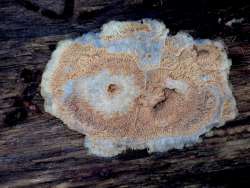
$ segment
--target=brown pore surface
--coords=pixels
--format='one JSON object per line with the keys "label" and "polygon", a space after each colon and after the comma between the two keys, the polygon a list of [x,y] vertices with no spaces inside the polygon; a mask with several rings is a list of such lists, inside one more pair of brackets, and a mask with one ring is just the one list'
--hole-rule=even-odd
{"label": "brown pore surface", "polygon": [[[134,101],[127,112],[120,114],[114,112],[110,118],[95,109],[86,101],[74,94],[64,103],[56,100],[59,111],[58,110],[59,117],[70,127],[78,125],[78,128],[72,128],[92,137],[116,139],[127,138],[146,140],[156,138],[162,136],[175,136],[190,135],[194,134],[209,124],[216,109],[215,104],[215,98],[208,91],[204,90],[204,84],[200,79],[201,75],[208,74],[212,76],[211,84],[215,84],[220,87],[224,87],[220,77],[216,70],[220,68],[221,64],[220,54],[214,45],[189,47],[183,50],[180,55],[176,56],[177,53],[172,45],[166,45],[166,53],[172,53],[170,58],[163,58],[160,68],[144,72],[137,67],[138,57],[122,53],[111,54],[102,48],[96,48],[89,45],[74,44],[65,50],[60,58],[60,66],[53,75],[53,80],[51,84],[54,97],[59,99],[63,93],[63,85],[70,79],[76,79],[97,74],[103,70],[109,70],[112,75],[126,75],[133,76],[136,85],[139,89],[140,94]],[[166,89],[165,82],[169,78],[179,80],[185,80],[190,86],[187,95],[181,94],[173,90]],[[111,97],[119,93],[119,86],[110,83],[106,91]],[[206,71],[203,66],[204,62],[212,67],[213,70]],[[201,56],[199,51],[203,51],[207,52]],[[168,60],[175,57],[174,61]],[[86,127],[85,131],[81,131]],[[210,101],[208,104],[208,97]]]}
{"label": "brown pore surface", "polygon": [[[0,26],[1,39],[0,60],[1,92],[0,107],[0,187],[53,187],[118,188],[131,187],[135,188],[182,187],[250,187],[249,175],[250,167],[250,49],[249,35],[250,31],[249,12],[249,1],[242,5],[242,1],[204,1],[188,1],[182,2],[190,6],[180,9],[180,1],[141,1],[127,0],[122,2],[115,0],[108,1],[98,0],[82,1],[85,5],[76,8],[84,8],[83,16],[73,23],[70,19],[45,17],[45,11],[35,11],[18,4],[18,2],[45,3],[45,0],[2,0],[0,4],[0,13],[1,17]],[[146,150],[138,151],[131,151],[108,160],[90,155],[83,145],[86,137],[74,131],[69,130],[60,120],[44,111],[44,101],[40,93],[41,75],[58,42],[67,38],[74,38],[88,31],[95,31],[110,19],[125,20],[133,20],[153,16],[161,20],[163,20],[173,33],[183,30],[187,31],[193,36],[200,38],[221,38],[226,44],[233,65],[230,72],[230,81],[233,86],[233,93],[236,98],[239,115],[236,119],[219,128],[215,128],[201,137],[203,141],[190,147],[186,147],[180,150],[175,149],[161,154],[147,154]],[[223,24],[232,19],[241,17],[245,19],[244,23],[236,24],[232,27],[228,27]],[[53,7],[46,7],[51,10],[55,6],[59,6],[59,1],[64,3],[64,0],[46,0],[52,2]],[[128,5],[135,2],[139,3],[132,7]],[[218,24],[218,18],[222,18],[222,22]],[[207,5],[213,3],[213,7]],[[170,5],[175,2],[176,6]]]}

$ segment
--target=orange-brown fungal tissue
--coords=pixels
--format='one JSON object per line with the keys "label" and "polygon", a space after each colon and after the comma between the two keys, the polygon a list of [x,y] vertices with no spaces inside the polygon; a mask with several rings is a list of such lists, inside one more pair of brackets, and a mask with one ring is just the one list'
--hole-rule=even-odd
{"label": "orange-brown fungal tissue", "polygon": [[124,22],[112,21],[104,25],[100,33],[87,33],[77,39],[61,41],[52,55],[43,74],[41,86],[41,93],[45,100],[45,110],[60,119],[70,128],[86,135],[85,144],[90,153],[100,156],[111,157],[123,152],[128,149],[143,149],[147,148],[149,152],[162,152],[174,148],[178,148],[198,142],[198,137],[211,129],[211,128],[221,126],[227,121],[235,118],[237,114],[236,103],[229,85],[228,76],[231,63],[227,56],[224,46],[221,42],[208,40],[194,40],[189,34],[181,33],[171,36],[163,23],[155,20],[147,20]]}

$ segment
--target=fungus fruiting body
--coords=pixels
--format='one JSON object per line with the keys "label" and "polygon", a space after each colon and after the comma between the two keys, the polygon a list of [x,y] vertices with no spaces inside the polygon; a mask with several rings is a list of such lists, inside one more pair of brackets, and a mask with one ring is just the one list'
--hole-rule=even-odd
{"label": "fungus fruiting body", "polygon": [[48,64],[42,78],[41,93],[45,100],[45,110],[60,119],[70,128],[86,135],[85,144],[90,153],[107,157],[114,156],[128,149],[143,149],[147,148],[149,152],[162,152],[174,148],[179,148],[197,142],[200,136],[212,128],[223,125],[226,121],[234,119],[237,113],[236,103],[229,85],[228,76],[231,63],[227,56],[224,46],[221,42],[208,40],[195,40],[186,33],[178,33],[174,36],[170,36],[164,24],[158,21],[146,19],[141,21],[122,22],[112,21],[104,25],[100,33],[88,33],[73,40],[66,40],[59,43]]}

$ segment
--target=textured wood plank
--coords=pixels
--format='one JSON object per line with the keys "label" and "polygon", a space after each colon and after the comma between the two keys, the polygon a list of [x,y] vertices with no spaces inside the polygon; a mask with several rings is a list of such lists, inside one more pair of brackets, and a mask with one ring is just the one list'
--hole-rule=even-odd
{"label": "textured wood plank", "polygon": [[[235,5],[222,3],[214,8],[214,0],[210,4],[205,1],[191,1],[198,4],[187,4],[184,8],[175,6],[180,2],[149,1],[78,1],[80,7],[72,10],[72,15],[65,16],[52,6],[47,8],[60,16],[47,15],[40,11],[46,9],[46,2],[52,3],[57,1],[37,1],[37,9],[13,0],[1,0],[0,7],[0,119],[0,187],[57,187],[153,187],[179,187],[188,186],[197,187],[206,186],[210,187],[219,186],[240,186],[244,184],[249,184],[250,156],[250,50],[249,42],[250,28],[248,15],[249,7],[244,2]],[[223,127],[215,129],[203,136],[203,142],[181,150],[172,150],[166,153],[149,155],[146,150],[138,151],[130,151],[126,154],[110,159],[99,158],[89,155],[83,146],[84,136],[70,130],[63,126],[61,121],[45,113],[43,109],[43,100],[39,94],[40,88],[41,75],[48,60],[58,41],[67,38],[75,37],[87,31],[96,31],[105,22],[112,19],[138,19],[145,17],[151,17],[163,20],[173,33],[182,30],[188,31],[195,37],[219,38],[223,39],[228,47],[229,56],[233,59],[232,71],[229,73],[240,114],[236,120],[228,123]],[[235,16],[244,17],[245,21],[230,28],[225,26],[226,22]],[[195,8],[202,6],[202,2],[207,5],[194,12]],[[222,23],[218,24],[218,18],[222,18]],[[35,1],[27,0],[28,1],[34,4]]]}

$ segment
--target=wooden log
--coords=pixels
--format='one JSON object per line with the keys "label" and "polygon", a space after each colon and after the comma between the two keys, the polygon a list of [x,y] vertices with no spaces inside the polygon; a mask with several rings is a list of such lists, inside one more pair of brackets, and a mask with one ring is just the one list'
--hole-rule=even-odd
{"label": "wooden log", "polygon": [[[0,5],[0,125],[0,187],[141,187],[196,187],[243,186],[250,185],[249,177],[250,163],[250,55],[249,37],[250,28],[247,3],[242,2],[234,6],[222,3],[214,8],[214,2],[205,4],[203,8],[207,12],[193,10],[199,6],[203,6],[203,1],[190,1],[198,3],[181,8],[171,1],[100,1],[96,0],[80,1],[76,9],[77,0],[73,2],[67,1],[38,1],[26,0],[22,2],[13,0],[1,0]],[[214,129],[202,137],[204,141],[200,143],[182,150],[174,150],[161,154],[148,154],[146,150],[138,151],[128,151],[127,153],[111,159],[104,159],[89,155],[83,146],[84,136],[70,130],[63,126],[61,121],[43,111],[43,100],[40,94],[40,87],[41,75],[48,60],[58,41],[78,36],[85,32],[98,30],[103,23],[113,19],[124,20],[139,19],[145,17],[150,17],[163,20],[172,33],[182,30],[190,32],[194,37],[219,38],[223,40],[227,46],[229,55],[233,62],[230,78],[240,114],[235,121],[229,122],[223,127]],[[229,27],[225,26],[226,22],[235,16],[246,19],[243,23]],[[49,10],[54,13],[50,15],[45,14],[40,10]],[[218,23],[218,18],[222,18],[222,22]],[[27,1],[31,4],[27,7]]]}

